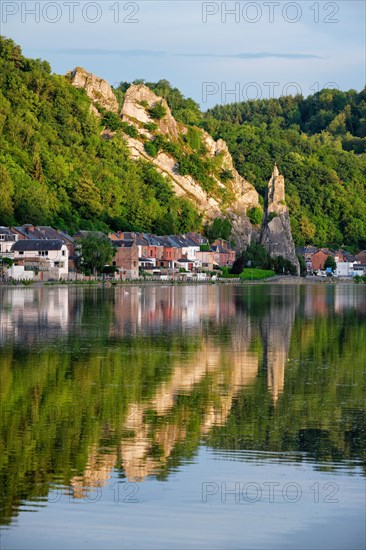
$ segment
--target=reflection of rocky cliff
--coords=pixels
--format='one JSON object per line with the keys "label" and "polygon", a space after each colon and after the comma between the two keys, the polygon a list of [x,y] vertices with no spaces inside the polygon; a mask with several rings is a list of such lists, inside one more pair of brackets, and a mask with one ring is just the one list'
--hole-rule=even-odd
{"label": "reflection of rocky cliff", "polygon": [[266,313],[261,321],[261,334],[263,347],[264,361],[267,368],[267,373],[268,387],[272,395],[275,405],[278,398],[284,389],[285,367],[287,361],[292,329],[299,301],[299,289],[296,285],[284,288],[280,286],[276,288],[276,292],[271,298],[271,304]]}
{"label": "reflection of rocky cliff", "polygon": [[232,403],[235,396],[242,388],[254,381],[258,371],[258,353],[248,350],[250,342],[242,339],[241,336],[235,340],[230,359],[226,358],[226,351],[212,341],[203,342],[199,350],[177,363],[169,380],[163,382],[151,398],[140,402],[132,402],[129,407],[123,429],[126,434],[121,440],[119,452],[112,452],[105,456],[97,456],[94,448],[92,448],[84,475],[73,478],[71,482],[75,496],[85,496],[85,487],[96,487],[107,482],[110,476],[110,469],[116,465],[120,453],[122,468],[130,481],[141,481],[150,475],[157,474],[164,469],[176,446],[180,444],[184,445],[188,436],[186,426],[192,414],[192,407],[184,405],[178,408],[177,403],[183,396],[192,396],[201,383],[208,384],[203,408],[200,412],[200,434],[204,435],[215,425],[224,425],[231,410]]}
{"label": "reflection of rocky cliff", "polygon": [[300,270],[298,259],[296,255],[294,242],[292,236],[290,222],[289,211],[285,201],[285,191],[284,178],[279,172],[276,164],[268,184],[267,205],[261,235],[261,242],[266,248],[272,257],[281,256],[290,261],[295,267],[299,276]]}
{"label": "reflection of rocky cliff", "polygon": [[[110,475],[109,469],[117,464],[117,457],[120,456],[122,467],[129,481],[143,481],[148,475],[157,475],[166,469],[169,462],[175,455],[177,446],[183,446],[189,443],[190,434],[188,428],[193,411],[190,402],[196,400],[198,388],[205,387],[204,399],[198,415],[200,438],[209,433],[213,426],[224,426],[230,414],[235,397],[247,386],[254,382],[258,374],[260,354],[252,349],[253,340],[261,338],[264,363],[267,369],[268,387],[275,405],[283,389],[285,372],[292,327],[299,298],[299,289],[296,285],[289,290],[279,286],[271,296],[269,305],[264,316],[254,322],[242,311],[234,323],[230,322],[230,347],[223,346],[211,336],[201,340],[200,348],[177,361],[169,380],[163,381],[151,397],[130,403],[122,431],[127,434],[121,438],[119,450],[98,459],[92,448],[85,474],[72,480],[75,495],[83,496],[85,487],[93,487],[106,483]],[[236,310],[231,309],[221,321],[233,319]],[[117,316],[126,310],[119,303]],[[160,296],[159,307],[164,309],[164,302]],[[171,295],[167,293],[167,308],[171,301]]]}

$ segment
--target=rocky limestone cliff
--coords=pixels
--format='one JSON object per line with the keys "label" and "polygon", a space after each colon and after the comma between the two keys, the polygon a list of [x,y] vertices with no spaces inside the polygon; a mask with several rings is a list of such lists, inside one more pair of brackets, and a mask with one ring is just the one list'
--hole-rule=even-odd
{"label": "rocky limestone cliff", "polygon": [[300,266],[296,255],[294,242],[292,236],[290,224],[289,210],[285,202],[285,188],[284,177],[280,175],[277,165],[275,164],[273,172],[268,184],[267,203],[265,211],[265,215],[262,227],[260,242],[268,251],[272,257],[281,256],[289,261],[295,266],[298,276],[300,273]]}
{"label": "rocky limestone cliff", "polygon": [[[226,185],[216,178],[218,186],[229,188],[234,197],[234,201],[224,209],[219,199],[206,193],[202,186],[189,175],[183,176],[178,173],[176,158],[162,151],[152,160],[144,150],[144,145],[139,139],[127,138],[128,143],[134,158],[144,158],[153,162],[157,169],[163,174],[169,177],[177,194],[191,199],[204,214],[205,219],[213,219],[225,215],[230,219],[233,227],[233,236],[236,241],[238,248],[243,248],[255,237],[252,226],[245,215],[248,208],[259,206],[258,193],[252,185],[238,174],[234,166],[231,155],[225,142],[221,139],[215,141],[207,132],[200,130],[202,141],[207,151],[207,158],[213,158],[218,155],[222,155],[222,169],[230,170],[234,176]],[[123,120],[137,125],[140,135],[143,134],[151,139],[153,136],[138,124],[145,124],[152,121],[147,110],[160,102],[165,109],[167,114],[160,120],[153,120],[158,126],[159,132],[173,142],[187,133],[188,129],[185,125],[176,121],[172,115],[166,101],[155,94],[148,87],[142,85],[132,85],[126,92],[125,98],[121,113]]]}
{"label": "rocky limestone cliff", "polygon": [[[259,240],[259,233],[254,229],[246,215],[247,209],[259,206],[258,193],[252,185],[238,174],[234,166],[232,158],[225,142],[220,139],[216,141],[206,132],[200,129],[201,139],[207,151],[206,158],[213,158],[220,154],[222,160],[222,169],[231,171],[233,176],[229,181],[221,182],[218,178],[214,177],[218,188],[226,189],[233,198],[229,205],[224,206],[221,199],[213,193],[209,194],[204,190],[201,184],[189,175],[180,175],[177,168],[177,160],[170,154],[161,150],[155,158],[151,158],[144,149],[144,141],[154,139],[154,135],[145,128],[145,124],[154,122],[158,127],[154,134],[161,134],[175,144],[188,132],[188,128],[183,124],[175,120],[166,101],[152,92],[146,85],[140,85],[131,85],[126,91],[123,105],[119,114],[122,120],[131,124],[137,129],[139,135],[136,139],[126,134],[125,138],[131,152],[132,157],[136,159],[142,158],[154,164],[157,170],[171,181],[176,194],[191,200],[203,214],[206,220],[214,219],[218,217],[229,217],[233,228],[233,237],[239,250],[243,250],[250,242]],[[100,115],[95,106],[97,103],[108,110],[118,114],[118,103],[111,87],[106,81],[88,72],[82,68],[78,67],[67,74],[74,86],[85,89],[92,102],[93,113]],[[151,119],[148,109],[160,103],[167,113],[159,120]],[[109,140],[112,136],[108,130]]]}
{"label": "rocky limestone cliff", "polygon": [[91,110],[99,116],[98,111],[94,105],[96,102],[106,109],[115,113],[118,113],[118,103],[110,85],[107,81],[96,76],[80,67],[76,67],[73,71],[68,72],[66,76],[70,78],[74,87],[85,89],[88,96],[92,102]]}
{"label": "rocky limestone cliff", "polygon": [[[138,132],[138,137],[125,136],[132,158],[138,159],[142,158],[154,164],[157,170],[171,181],[176,194],[191,200],[203,214],[205,221],[219,217],[227,217],[232,225],[232,233],[238,253],[245,249],[249,243],[261,241],[272,256],[281,255],[289,260],[299,269],[291,233],[288,210],[285,203],[284,178],[280,176],[276,165],[269,184],[268,193],[268,202],[261,234],[251,224],[246,214],[249,208],[259,207],[258,194],[253,185],[243,178],[236,170],[226,142],[221,139],[215,141],[205,130],[199,129],[201,140],[206,150],[205,158],[210,159],[220,156],[221,169],[232,173],[232,177],[224,182],[219,180],[217,175],[213,177],[218,188],[227,191],[232,199],[229,204],[224,205],[219,193],[207,193],[199,182],[189,175],[180,175],[177,161],[172,154],[160,150],[155,159],[148,155],[144,146],[147,140],[153,140],[155,135],[161,135],[173,143],[178,143],[182,148],[182,137],[188,133],[188,127],[175,120],[166,101],[158,96],[143,84],[129,86],[126,92],[123,105],[119,114],[122,120],[134,126]],[[92,102],[92,110],[99,116],[95,103],[115,113],[119,112],[118,103],[111,87],[108,82],[88,72],[83,68],[77,67],[67,74],[74,86],[85,89]],[[151,118],[148,110],[160,103],[165,108],[165,115],[159,120]],[[153,133],[146,128],[146,124],[154,122],[158,127]],[[109,140],[114,134],[106,129]]]}

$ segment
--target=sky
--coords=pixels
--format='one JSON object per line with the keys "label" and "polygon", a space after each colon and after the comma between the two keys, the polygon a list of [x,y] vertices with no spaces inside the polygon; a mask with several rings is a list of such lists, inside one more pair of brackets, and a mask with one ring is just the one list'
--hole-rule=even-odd
{"label": "sky", "polygon": [[78,0],[41,0],[33,1],[1,0],[1,34],[11,38],[21,46],[25,56],[45,59],[50,62],[53,72],[63,74],[79,65],[116,86],[121,81],[133,82],[136,78],[154,82],[166,78],[187,97],[192,97],[204,110],[216,104],[225,104],[248,99],[276,97],[298,93],[307,96],[325,87],[362,90],[366,80],[366,3],[362,0],[312,1],[263,0],[257,1],[143,0],[129,1],[107,0],[90,1]]}

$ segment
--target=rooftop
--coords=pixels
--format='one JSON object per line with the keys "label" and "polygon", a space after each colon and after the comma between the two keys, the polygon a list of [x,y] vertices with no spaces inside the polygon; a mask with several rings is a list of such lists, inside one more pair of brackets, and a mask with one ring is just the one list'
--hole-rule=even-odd
{"label": "rooftop", "polygon": [[60,250],[64,244],[61,240],[51,239],[52,240],[46,239],[32,239],[28,240],[20,240],[14,243],[11,250],[14,251],[39,251]]}

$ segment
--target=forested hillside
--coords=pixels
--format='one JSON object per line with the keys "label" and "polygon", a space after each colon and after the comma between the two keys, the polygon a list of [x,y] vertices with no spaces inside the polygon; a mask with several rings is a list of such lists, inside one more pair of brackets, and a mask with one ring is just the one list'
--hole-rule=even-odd
{"label": "forested hillside", "polygon": [[0,225],[31,222],[37,224],[48,224],[73,231],[78,228],[91,229],[126,229],[143,230],[165,234],[198,229],[201,224],[201,216],[192,203],[185,199],[176,197],[169,182],[157,172],[150,163],[132,161],[121,130],[117,132],[112,140],[104,140],[99,136],[103,127],[102,121],[90,113],[90,101],[84,90],[76,89],[62,76],[52,74],[49,64],[45,61],[26,59],[22,56],[21,49],[10,40],[0,37],[0,131],[1,135],[0,152]]}
{"label": "forested hillside", "polygon": [[216,138],[221,137],[226,141],[239,173],[254,185],[259,193],[264,193],[274,159],[285,177],[286,187],[286,199],[290,209],[292,231],[296,243],[300,244],[365,246],[366,234],[366,89],[359,93],[354,91],[342,92],[335,90],[324,90],[305,99],[301,96],[255,101],[216,107],[207,112],[203,123],[206,130]]}
{"label": "forested hillside", "polygon": [[[48,62],[23,58],[20,47],[0,36],[0,225],[31,222],[37,224],[48,224],[71,231],[78,229],[109,229],[141,230],[165,234],[201,229],[202,215],[191,200],[176,197],[169,179],[163,177],[150,162],[132,160],[126,142],[126,124],[113,127],[114,118],[108,115],[97,118],[90,110],[90,101],[84,90],[75,88],[66,77],[52,74]],[[196,135],[194,127],[202,127],[216,139],[221,138],[226,141],[240,175],[253,184],[263,198],[275,160],[285,178],[287,203],[290,209],[293,235],[296,243],[366,248],[366,92],[325,90],[305,99],[300,96],[268,100],[259,100],[217,107],[203,114],[193,99],[187,99],[164,79],[156,83],[145,83],[155,93],[166,100],[175,119],[193,128],[182,141]],[[198,150],[188,160],[197,162],[187,167],[188,173],[197,172],[203,182],[212,182],[198,171],[204,165],[204,153]],[[122,82],[114,91],[121,107],[129,83]],[[105,126],[115,131],[112,139],[103,139],[101,132]],[[152,159],[157,151],[148,152]]]}

